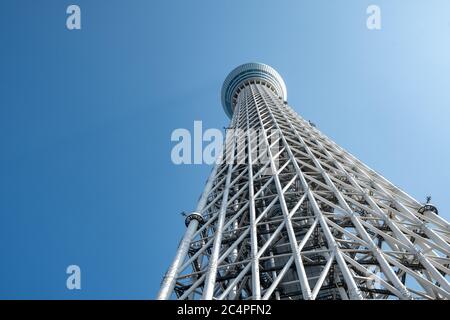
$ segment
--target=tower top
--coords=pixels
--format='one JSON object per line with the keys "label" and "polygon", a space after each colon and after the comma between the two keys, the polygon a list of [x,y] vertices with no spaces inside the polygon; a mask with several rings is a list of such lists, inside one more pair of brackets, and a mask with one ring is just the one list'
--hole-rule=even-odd
{"label": "tower top", "polygon": [[253,81],[262,83],[274,91],[276,95],[285,101],[287,101],[287,90],[284,81],[277,71],[268,65],[261,63],[246,63],[237,67],[229,73],[223,84],[221,94],[222,105],[227,115],[231,118],[236,102],[238,92],[243,88],[241,86],[247,81]]}

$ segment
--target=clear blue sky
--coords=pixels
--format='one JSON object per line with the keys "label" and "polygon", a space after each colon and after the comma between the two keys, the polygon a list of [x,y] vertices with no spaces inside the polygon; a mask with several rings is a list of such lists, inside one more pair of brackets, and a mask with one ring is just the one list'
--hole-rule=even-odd
{"label": "clear blue sky", "polygon": [[[245,1],[175,1],[61,0],[45,1],[1,0],[0,5],[0,280],[0,298],[154,298],[162,277],[172,258],[185,228],[180,212],[194,209],[210,169],[207,165],[175,166],[170,160],[171,132],[177,128],[192,129],[194,120],[202,120],[204,128],[221,128],[229,123],[220,104],[220,87],[229,70],[242,63],[256,61],[267,63],[278,70],[287,83],[289,103],[305,118],[314,121],[322,131],[363,161],[419,200],[431,195],[442,216],[449,218],[450,196],[448,185],[450,178],[450,1],[359,0],[347,1]],[[77,3],[82,9],[82,31],[68,31],[65,25],[67,5]],[[366,9],[369,4],[378,4],[382,11],[382,31],[369,31],[366,27]],[[78,264],[82,271],[82,291],[66,290],[66,266]]]}

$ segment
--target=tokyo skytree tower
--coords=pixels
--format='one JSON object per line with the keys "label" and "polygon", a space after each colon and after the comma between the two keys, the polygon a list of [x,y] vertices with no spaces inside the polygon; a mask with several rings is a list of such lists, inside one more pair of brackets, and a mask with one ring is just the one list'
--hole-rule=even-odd
{"label": "tokyo skytree tower", "polygon": [[450,273],[450,224],[439,216],[437,208],[428,202],[420,203],[364,164],[319,131],[312,123],[301,118],[287,103],[287,91],[283,79],[272,67],[258,63],[248,63],[235,68],[225,80],[222,90],[222,105],[231,120],[220,159],[212,170],[195,211],[187,215],[186,222],[187,229],[172,263],[163,280],[158,299],[271,300],[324,299],[450,299],[450,286],[447,278]]}

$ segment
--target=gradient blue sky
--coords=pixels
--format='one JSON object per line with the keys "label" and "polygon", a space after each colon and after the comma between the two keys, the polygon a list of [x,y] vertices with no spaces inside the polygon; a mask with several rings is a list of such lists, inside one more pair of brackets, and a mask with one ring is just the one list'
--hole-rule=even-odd
{"label": "gradient blue sky", "polygon": [[[0,298],[124,298],[147,299],[155,297],[162,277],[172,258],[185,228],[180,212],[194,209],[210,169],[207,165],[175,166],[170,160],[171,132],[177,128],[193,128],[193,120],[202,120],[204,128],[222,128],[228,121],[220,104],[220,86],[230,70],[241,63],[257,61],[269,64],[278,70],[287,83],[289,103],[305,118],[312,120],[322,131],[374,169],[419,200],[430,194],[444,217],[449,218],[450,200],[448,185],[450,172],[450,2],[445,0],[410,1],[398,0],[306,1],[292,0],[214,1],[200,0],[180,1],[52,0],[43,1],[1,0],[0,5],[0,251]],[[77,3],[82,9],[82,31],[68,31],[65,26],[67,5]],[[369,31],[366,27],[366,9],[369,4],[378,4],[382,11],[382,31]],[[66,266],[78,264],[82,271],[82,291],[66,290]]]}

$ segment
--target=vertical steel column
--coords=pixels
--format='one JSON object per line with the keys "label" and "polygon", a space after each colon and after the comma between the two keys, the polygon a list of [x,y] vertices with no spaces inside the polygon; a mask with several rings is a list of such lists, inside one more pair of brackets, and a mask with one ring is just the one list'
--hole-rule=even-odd
{"label": "vertical steel column", "polygon": [[[234,131],[229,137],[230,141],[226,142],[224,152],[231,157],[225,156],[226,161],[229,161],[228,165],[225,187],[223,191],[222,201],[218,219],[213,247],[208,266],[202,297],[205,300],[210,300],[213,298],[216,281],[218,266],[218,262],[222,241],[223,229],[228,206],[228,201],[231,179],[233,171],[235,153],[236,137]],[[235,122],[237,118],[236,114],[233,118]],[[231,143],[231,153],[228,154],[230,146]]]}
{"label": "vertical steel column", "polygon": [[[257,256],[258,248],[258,241],[256,225],[256,214],[254,194],[253,161],[253,156],[252,141],[253,137],[251,135],[252,130],[250,129],[249,118],[249,106],[247,103],[246,110],[246,116],[247,138],[247,148],[248,174],[249,184],[248,188],[249,198],[249,212],[250,218],[251,240],[252,281],[253,299],[256,300],[260,300],[261,298],[260,276],[259,271],[259,260]],[[246,92],[245,99],[247,99],[247,90]]]}
{"label": "vertical steel column", "polygon": [[[193,219],[188,223],[187,229],[183,238],[181,241],[174,259],[166,274],[163,279],[161,287],[157,297],[158,300],[165,300],[169,299],[174,289],[176,281],[179,271],[179,269],[183,262],[189,249],[192,238],[198,227],[199,223],[198,219]],[[207,183],[200,199],[197,205],[195,214],[201,214],[206,204],[208,196],[214,182],[218,167],[218,164],[215,164],[209,177]]]}

